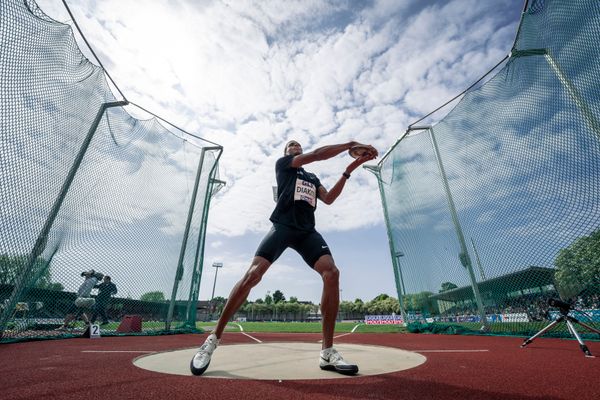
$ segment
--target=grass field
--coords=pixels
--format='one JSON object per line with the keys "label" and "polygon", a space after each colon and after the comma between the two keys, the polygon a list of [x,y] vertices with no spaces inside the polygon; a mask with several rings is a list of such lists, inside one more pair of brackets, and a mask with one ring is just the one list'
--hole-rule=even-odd
{"label": "grass field", "polygon": [[[322,328],[320,322],[244,322],[240,323],[236,322],[227,324],[226,331],[232,332],[240,331],[240,325],[244,332],[269,332],[292,333],[320,333]],[[355,333],[407,333],[406,328],[399,325],[365,325],[364,323],[348,322],[336,323],[335,330],[336,334],[343,333],[350,333],[356,326]],[[161,330],[165,328],[165,323],[160,321],[142,321],[142,330]],[[214,320],[213,322],[197,322],[195,327],[208,331],[212,330],[216,324]],[[112,322],[102,326],[102,329],[109,331],[118,329],[119,322]],[[82,322],[74,325],[81,329],[85,327]],[[176,327],[181,323],[177,321],[173,321],[171,326]]]}
{"label": "grass field", "polygon": [[[298,333],[320,333],[322,328],[320,322],[245,322],[239,323],[229,323],[227,327],[227,331],[239,331],[238,324],[242,327],[244,332],[275,332]],[[354,332],[357,333],[407,333],[406,328],[399,325],[365,325],[364,323],[346,322],[336,323],[335,334],[344,333],[349,333],[358,325]],[[196,326],[208,331],[215,327],[215,322],[199,322]]]}
{"label": "grass field", "polygon": [[[230,322],[225,329],[229,332],[240,332],[240,325],[244,332],[250,333],[254,332],[259,333],[269,332],[280,333],[321,333],[321,322]],[[529,337],[547,325],[548,322],[537,322],[535,323],[512,323],[508,324],[496,323],[490,325],[491,330],[486,333],[494,335],[504,335],[524,337]],[[343,322],[335,324],[335,334],[350,333],[354,328],[354,333],[408,333],[407,327],[399,325],[368,325],[356,322]],[[434,325],[438,328],[455,326],[456,330],[435,329],[430,331],[424,330],[423,333],[469,333],[479,333],[480,323],[446,323]],[[571,337],[566,326],[563,322],[543,336],[553,337]],[[162,330],[165,326],[164,322],[156,321],[143,321],[142,326],[143,331]],[[584,328],[577,326],[578,333],[586,339],[599,340],[598,335],[590,332]],[[197,322],[196,327],[210,332],[216,325],[216,321],[209,322]],[[107,331],[116,331],[119,322],[113,322],[102,327]],[[173,320],[172,327],[178,327],[180,323]],[[83,324],[79,327],[83,329]]]}

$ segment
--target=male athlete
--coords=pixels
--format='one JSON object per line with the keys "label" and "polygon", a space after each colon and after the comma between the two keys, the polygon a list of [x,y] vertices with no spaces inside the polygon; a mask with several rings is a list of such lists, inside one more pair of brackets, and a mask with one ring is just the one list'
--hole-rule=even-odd
{"label": "male athlete", "polygon": [[303,155],[301,144],[292,140],[286,144],[283,157],[276,161],[277,204],[270,218],[273,226],[259,246],[248,270],[243,277],[233,288],[215,329],[208,337],[190,363],[191,372],[195,375],[201,375],[208,368],[212,354],[218,345],[226,324],[247,298],[252,288],[258,284],[266,271],[289,246],[297,251],[308,265],[321,275],[323,282],[321,304],[323,341],[320,356],[320,369],[333,370],[343,374],[356,374],[359,366],[347,363],[333,347],[333,336],[339,305],[339,271],[335,264],[328,246],[321,235],[316,231],[314,214],[318,198],[326,204],[332,204],[342,192],[346,181],[357,167],[366,162],[375,158],[378,154],[376,149],[369,145],[367,153],[351,162],[331,190],[326,190],[315,175],[304,170],[301,166],[317,161],[327,160],[355,146],[356,142],[324,146]]}

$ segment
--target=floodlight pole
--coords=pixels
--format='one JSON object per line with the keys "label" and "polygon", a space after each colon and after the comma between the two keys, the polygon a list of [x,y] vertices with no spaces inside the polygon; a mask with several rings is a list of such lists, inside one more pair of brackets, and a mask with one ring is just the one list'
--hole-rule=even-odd
{"label": "floodlight pole", "polygon": [[488,330],[489,326],[481,297],[466,244],[463,233],[456,210],[439,150],[436,139],[434,134],[433,127],[428,128],[429,133],[441,177],[452,219],[458,239],[461,250],[459,257],[460,262],[468,271],[477,306],[483,326],[480,328],[483,330]]}
{"label": "floodlight pole", "polygon": [[107,109],[114,107],[125,106],[129,104],[129,101],[104,102],[100,107],[95,118],[90,127],[87,134],[82,143],[79,151],[64,181],[60,191],[40,232],[23,268],[17,275],[13,291],[7,303],[4,311],[0,316],[0,338],[2,338],[6,324],[19,298],[25,289],[27,280],[37,259],[44,251],[47,244],[48,236],[77,172],[98,127]]}
{"label": "floodlight pole", "polygon": [[216,286],[217,277],[218,273],[218,269],[223,267],[223,263],[214,262],[211,266],[215,268],[215,274],[210,303],[211,305],[211,311],[210,316],[211,314],[211,321],[214,307],[214,294]]}

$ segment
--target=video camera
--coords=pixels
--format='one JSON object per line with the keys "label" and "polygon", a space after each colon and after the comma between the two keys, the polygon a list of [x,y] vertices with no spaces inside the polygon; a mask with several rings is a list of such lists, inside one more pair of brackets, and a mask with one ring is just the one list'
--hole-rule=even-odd
{"label": "video camera", "polygon": [[559,308],[561,313],[567,315],[572,308],[572,304],[558,299],[553,298],[549,298],[548,300],[548,304],[553,307]]}

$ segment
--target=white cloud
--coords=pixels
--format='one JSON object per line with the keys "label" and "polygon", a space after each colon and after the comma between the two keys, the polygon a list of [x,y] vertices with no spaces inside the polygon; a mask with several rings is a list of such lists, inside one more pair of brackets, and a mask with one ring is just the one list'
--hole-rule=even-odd
{"label": "white cloud", "polygon": [[[248,231],[263,230],[272,206],[270,188],[274,181],[273,165],[286,139],[293,137],[302,142],[307,150],[323,145],[352,139],[374,144],[383,153],[410,121],[410,116],[424,113],[448,98],[485,68],[472,69],[496,49],[481,48],[484,38],[494,35],[495,25],[478,19],[486,9],[477,2],[458,1],[431,6],[419,11],[415,2],[379,1],[362,10],[349,8],[343,3],[315,1],[305,2],[217,2],[163,4],[152,2],[142,5],[132,1],[83,2],[71,4],[72,9],[95,48],[104,55],[103,60],[126,95],[169,118],[184,119],[200,134],[223,145],[225,149],[221,162],[221,176],[229,185],[212,203],[210,231],[238,235]],[[357,205],[362,201],[376,203],[377,184],[368,177],[361,191],[347,196],[344,217],[332,211],[325,212],[323,218],[346,219],[351,222],[323,223],[324,229],[361,226]],[[327,167],[316,165],[306,167],[325,175],[324,182],[329,185],[350,160],[341,158],[327,162]],[[328,18],[338,18],[341,12],[355,14],[344,20],[345,25],[326,24]],[[381,212],[374,212],[368,220],[381,222]],[[357,187],[350,183],[346,191],[356,191]],[[402,13],[417,12],[408,19]],[[244,208],[235,207],[244,198]]]}
{"label": "white cloud", "polygon": [[[223,145],[224,149],[219,172],[228,185],[212,200],[208,233],[242,238],[246,234],[266,231],[273,206],[271,187],[275,182],[274,164],[287,140],[293,137],[310,150],[322,145],[355,140],[375,145],[382,155],[416,117],[430,111],[456,94],[477,78],[509,51],[518,20],[506,21],[501,11],[522,6],[521,2],[441,1],[426,7],[417,1],[378,0],[372,3],[333,1],[188,1],[168,2],[121,0],[73,0],[69,4],[82,29],[111,75],[128,98],[192,132]],[[369,172],[360,169],[354,172],[344,192],[332,206],[318,205],[318,227],[324,231],[341,232],[382,224],[381,202],[376,181]],[[305,168],[319,175],[329,189],[351,160],[346,154]],[[39,0],[40,6],[59,21],[68,19],[58,0]]]}

